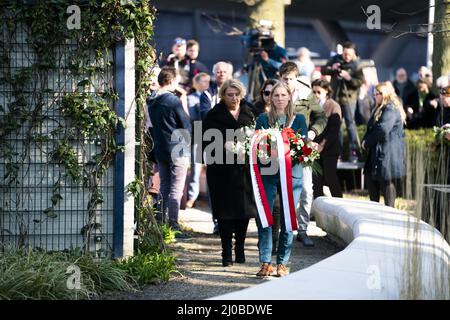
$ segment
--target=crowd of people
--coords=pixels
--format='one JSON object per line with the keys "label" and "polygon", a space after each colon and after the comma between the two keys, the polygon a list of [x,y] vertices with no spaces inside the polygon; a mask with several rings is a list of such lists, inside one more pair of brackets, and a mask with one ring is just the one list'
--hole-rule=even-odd
{"label": "crowd of people", "polygon": [[[222,245],[222,264],[245,263],[245,241],[249,219],[257,218],[259,258],[262,267],[256,274],[262,278],[274,274],[281,277],[289,273],[287,267],[295,231],[289,231],[285,225],[279,173],[261,176],[274,224],[264,228],[257,213],[248,163],[213,163],[206,161],[201,153],[212,141],[196,141],[194,130],[201,123],[202,132],[212,129],[219,130],[224,138],[226,129],[238,129],[254,125],[258,128],[288,127],[313,142],[320,155],[319,163],[321,170],[313,173],[311,167],[292,166],[292,191],[298,225],[296,239],[309,248],[315,244],[307,233],[313,199],[324,195],[324,186],[328,186],[332,197],[342,197],[343,193],[337,172],[338,162],[343,158],[353,162],[360,161],[364,152],[366,160],[364,169],[370,200],[379,201],[382,194],[386,205],[394,207],[396,196],[396,181],[405,175],[404,142],[404,129],[429,128],[450,122],[450,94],[449,77],[440,77],[438,82],[439,94],[433,92],[431,71],[423,66],[419,69],[417,82],[412,82],[403,68],[396,70],[394,82],[387,81],[375,84],[366,81],[355,44],[348,42],[343,44],[341,52],[336,54],[320,69],[311,61],[309,49],[303,47],[298,50],[298,60],[288,61],[284,58],[277,62],[275,69],[263,83],[252,101],[246,98],[246,86],[233,77],[233,65],[225,60],[214,63],[211,76],[205,65],[198,60],[200,46],[197,41],[175,38],[171,52],[154,72],[158,78],[152,85],[148,100],[147,128],[153,140],[151,158],[155,165],[151,188],[158,200],[158,222],[167,222],[175,230],[182,230],[177,219],[182,202],[183,190],[187,190],[186,208],[193,207],[199,195],[201,174],[206,166],[207,193],[214,224],[214,233],[220,236]],[[344,121],[348,134],[348,155],[343,155],[342,125]],[[359,141],[356,124],[368,124],[363,140]],[[192,135],[174,138],[172,133],[181,128]],[[261,53],[261,61],[268,61],[267,51]],[[180,143],[189,144],[188,151],[184,148],[177,149]],[[272,264],[272,255],[276,256],[276,270]],[[224,139],[223,155],[227,153]],[[235,240],[233,261],[233,234]],[[179,231],[179,238],[186,235]],[[177,156],[173,156],[175,148]]]}

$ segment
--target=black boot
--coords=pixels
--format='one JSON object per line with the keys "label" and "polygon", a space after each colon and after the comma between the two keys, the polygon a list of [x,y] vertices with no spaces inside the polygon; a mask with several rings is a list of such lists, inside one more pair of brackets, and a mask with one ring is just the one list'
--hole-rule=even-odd
{"label": "black boot", "polygon": [[218,227],[221,239],[222,251],[222,264],[224,267],[231,266],[233,265],[232,254],[232,226],[229,221],[223,220],[219,220],[218,223]]}
{"label": "black boot", "polygon": [[238,263],[242,264],[245,263],[245,254],[244,247],[245,246],[236,244],[235,251],[235,262]]}

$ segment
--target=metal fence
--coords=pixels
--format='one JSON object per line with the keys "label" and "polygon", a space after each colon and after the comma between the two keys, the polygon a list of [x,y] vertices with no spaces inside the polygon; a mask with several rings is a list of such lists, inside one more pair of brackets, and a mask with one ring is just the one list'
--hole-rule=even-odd
{"label": "metal fence", "polygon": [[[95,252],[100,256],[111,253],[113,249],[114,185],[114,164],[109,168],[100,181],[97,189],[103,201],[89,212],[88,207],[92,190],[67,174],[67,169],[54,161],[53,152],[67,130],[74,130],[73,125],[58,109],[59,100],[66,94],[74,92],[82,78],[72,74],[68,65],[70,55],[76,47],[76,43],[63,43],[47,50],[54,50],[56,68],[43,72],[33,68],[37,58],[34,50],[27,40],[27,33],[25,28],[18,27],[12,36],[0,21],[0,123],[4,127],[0,129],[0,248],[10,247],[29,246],[46,250],[61,250],[82,247]],[[88,139],[81,136],[65,142],[75,150],[79,164],[88,167],[99,150],[100,144],[99,139]],[[92,85],[84,92],[92,93],[100,91],[107,83],[112,83],[113,73],[94,75]],[[23,76],[30,80],[26,86],[18,87],[11,80]],[[113,50],[104,58],[105,62],[114,60]]]}

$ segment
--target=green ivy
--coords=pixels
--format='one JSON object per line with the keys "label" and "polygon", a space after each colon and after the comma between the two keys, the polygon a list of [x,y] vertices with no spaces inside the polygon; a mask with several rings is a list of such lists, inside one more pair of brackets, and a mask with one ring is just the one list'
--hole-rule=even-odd
{"label": "green ivy", "polygon": [[[14,0],[0,3],[0,23],[4,28],[7,41],[12,42],[22,29],[26,29],[26,40],[36,58],[31,65],[13,70],[11,45],[0,42],[0,85],[8,85],[12,90],[12,96],[7,106],[0,106],[0,159],[4,160],[6,171],[3,186],[7,189],[20,184],[19,171],[24,168],[30,156],[31,148],[50,141],[55,141],[53,150],[48,150],[48,161],[58,164],[64,172],[62,177],[67,176],[89,191],[88,220],[80,233],[88,236],[93,229],[100,229],[101,225],[95,222],[96,209],[103,201],[99,185],[118,151],[122,151],[123,147],[116,144],[115,137],[118,126],[125,124],[125,120],[117,116],[112,107],[118,96],[113,87],[107,80],[114,66],[108,53],[118,42],[133,38],[136,46],[136,67],[137,141],[143,142],[143,113],[152,69],[155,64],[156,56],[152,45],[155,10],[148,1],[100,0],[79,1],[67,0],[41,0],[29,5]],[[60,71],[58,46],[67,44],[71,48],[69,56],[65,57],[67,70],[76,84],[76,90],[62,95],[55,94],[56,90],[49,85],[49,79]],[[62,199],[60,177],[53,187],[49,205],[42,213],[48,218],[56,218],[55,209]],[[75,4],[81,8],[81,28],[70,30],[65,26],[69,15],[66,11],[67,7]],[[147,173],[146,144],[140,142],[136,161],[138,165],[137,179],[142,181]],[[145,208],[146,190],[142,188],[135,194],[137,219]],[[43,110],[49,95],[49,104],[63,115],[68,126],[61,123]],[[18,153],[14,151],[14,146],[4,138],[15,135],[24,137],[24,150]],[[100,151],[84,163],[85,143],[97,145]],[[44,120],[60,124],[49,133],[45,134],[39,131]],[[160,235],[156,235],[155,243],[162,243]],[[43,220],[35,219],[35,224]],[[146,221],[152,225],[156,222]],[[31,104],[29,97],[33,97]]]}

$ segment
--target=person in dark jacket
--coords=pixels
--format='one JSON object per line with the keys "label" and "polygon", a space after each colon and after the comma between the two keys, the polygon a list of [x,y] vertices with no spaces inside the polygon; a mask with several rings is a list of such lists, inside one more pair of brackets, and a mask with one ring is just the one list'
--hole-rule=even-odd
{"label": "person in dark jacket", "polygon": [[430,89],[426,80],[419,79],[416,84],[416,89],[407,97],[406,102],[404,108],[407,115],[407,125],[408,129],[428,128],[432,128],[438,112],[437,109],[437,104],[438,104],[436,95]]}
{"label": "person in dark jacket", "polygon": [[446,124],[450,124],[450,86],[446,86],[440,90],[439,109],[439,111],[435,121],[435,124],[440,127],[441,127]]}
{"label": "person in dark jacket", "polygon": [[376,86],[375,98],[376,100],[376,107],[369,121],[367,131],[363,139],[362,146],[368,153],[364,171],[371,201],[379,202],[380,196],[380,192],[384,197],[385,204],[394,208],[396,195],[395,181],[405,175],[405,157],[404,134],[404,125],[406,116],[402,105],[391,86],[385,83],[381,83]]}
{"label": "person in dark jacket", "polygon": [[[299,133],[303,136],[307,136],[307,127],[305,117],[299,114],[295,114],[294,109],[291,92],[285,83],[280,82],[273,87],[271,95],[271,107],[269,112],[261,114],[257,119],[256,125],[255,129],[284,128],[290,128],[294,131]],[[258,235],[259,259],[262,264],[257,276],[264,277],[270,276],[274,271],[271,264],[272,246],[272,226],[264,227],[259,216],[257,217]],[[293,238],[293,231],[288,231],[284,214],[281,214],[281,232],[279,238],[276,259],[277,266],[276,275],[280,277],[288,274],[286,266],[289,260],[290,256]],[[270,209],[272,213],[277,193],[280,193],[281,185],[280,174],[278,170],[275,174],[262,174],[262,180]],[[292,165],[292,190],[294,206],[299,202],[302,190],[302,181],[303,169],[301,164]],[[280,203],[284,202],[280,199]],[[280,208],[284,207],[280,205]]]}
{"label": "person in dark jacket", "polygon": [[[180,204],[183,193],[189,161],[190,154],[189,147],[191,131],[191,126],[190,119],[184,110],[180,99],[172,93],[178,85],[176,68],[167,66],[162,68],[158,76],[158,82],[161,88],[147,101],[149,114],[153,125],[154,153],[158,166],[160,177],[160,204],[158,221],[165,222],[166,211],[168,211],[169,225],[175,230],[180,230],[178,219]],[[177,233],[178,237],[182,237],[183,233]]]}
{"label": "person in dark jacket", "polygon": [[268,79],[262,84],[261,89],[259,97],[254,101],[252,110],[255,116],[256,117],[257,117],[261,114],[269,111],[270,109],[270,96],[273,86],[279,81],[275,79]]}
{"label": "person in dark jacket", "polygon": [[409,79],[406,71],[404,68],[400,68],[396,70],[396,76],[394,81],[393,84],[395,91],[395,92],[401,99],[403,103],[403,105],[405,105],[408,97],[412,92],[416,90],[414,83]]}
{"label": "person in dark jacket", "polygon": [[[204,135],[219,130],[222,135],[211,142],[203,141],[203,150],[205,154],[205,162],[207,166],[206,174],[212,210],[213,218],[217,220],[222,246],[222,266],[229,266],[233,264],[232,253],[232,238],[234,232],[235,238],[235,263],[245,263],[245,257],[244,246],[249,219],[256,217],[256,208],[251,181],[249,165],[237,163],[237,155],[231,154],[232,163],[226,161],[230,155],[225,148],[226,131],[229,129],[234,130],[244,127],[254,125],[255,119],[251,110],[243,101],[245,90],[242,84],[236,80],[228,80],[222,84],[219,94],[221,100],[207,114],[203,122]],[[216,145],[219,140],[220,149],[215,148],[209,155],[210,144]],[[223,157],[216,159],[220,153]]]}
{"label": "person in dark jacket", "polygon": [[331,75],[331,84],[333,91],[333,99],[338,102],[342,109],[343,114],[349,137],[349,161],[354,162],[358,160],[359,141],[355,121],[355,113],[358,95],[358,91],[364,80],[364,76],[360,64],[359,59],[356,54],[356,46],[351,42],[347,42],[343,44],[343,51],[342,55],[336,55],[329,60],[325,66],[321,68],[322,75]]}
{"label": "person in dark jacket", "polygon": [[342,116],[341,109],[338,103],[331,98],[332,90],[329,82],[323,79],[318,79],[312,83],[313,91],[320,104],[323,108],[328,120],[325,130],[314,140],[318,145],[318,150],[320,154],[319,163],[323,172],[313,174],[313,181],[314,199],[324,195],[323,190],[324,184],[328,186],[333,197],[343,197],[341,186],[337,174],[337,162],[341,152],[340,130],[342,121]]}
{"label": "person in dark jacket", "polygon": [[220,102],[220,97],[219,92],[221,87],[227,80],[232,79],[233,67],[230,63],[222,61],[218,61],[213,67],[213,73],[216,81],[211,81],[210,86],[207,90],[203,92],[200,98],[200,112],[202,119],[204,119],[208,111]]}

